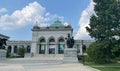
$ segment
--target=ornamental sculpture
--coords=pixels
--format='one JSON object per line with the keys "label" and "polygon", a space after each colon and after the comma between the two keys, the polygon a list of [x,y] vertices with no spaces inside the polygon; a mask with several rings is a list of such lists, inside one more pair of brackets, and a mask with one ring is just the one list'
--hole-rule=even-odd
{"label": "ornamental sculpture", "polygon": [[2,38],[4,39],[0,38],[0,49],[5,49],[5,46],[3,46],[7,44],[6,43],[7,39]]}
{"label": "ornamental sculpture", "polygon": [[73,48],[74,44],[74,37],[71,38],[69,33],[68,36],[66,39],[67,41],[66,40],[67,48]]}

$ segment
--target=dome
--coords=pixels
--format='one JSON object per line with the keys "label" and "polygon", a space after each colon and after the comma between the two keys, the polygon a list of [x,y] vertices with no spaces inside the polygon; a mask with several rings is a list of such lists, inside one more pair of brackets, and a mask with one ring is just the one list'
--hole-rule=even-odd
{"label": "dome", "polygon": [[58,20],[56,21],[52,24],[51,23],[50,27],[63,27],[65,26],[61,23],[62,22]]}

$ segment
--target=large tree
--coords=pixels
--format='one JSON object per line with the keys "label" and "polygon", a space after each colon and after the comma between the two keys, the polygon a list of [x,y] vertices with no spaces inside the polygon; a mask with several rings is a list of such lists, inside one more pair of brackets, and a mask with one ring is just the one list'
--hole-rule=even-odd
{"label": "large tree", "polygon": [[96,15],[92,15],[90,19],[90,23],[88,28],[87,26],[86,28],[89,33],[89,35],[97,40],[111,40],[116,37],[115,36],[119,37],[118,36],[120,37],[120,13],[119,2],[116,0],[93,0],[95,3],[94,12],[95,10]]}
{"label": "large tree", "polygon": [[[114,53],[116,53],[116,50],[120,49],[118,46],[120,46],[120,45],[118,45],[120,41],[120,8],[119,3],[120,5],[119,1],[115,0],[92,0],[95,2],[95,6],[94,8],[95,14],[91,16],[90,21],[89,27],[86,27],[87,31],[88,31],[90,36],[93,38],[95,38],[96,42],[92,44],[94,44],[94,47],[91,43],[91,47],[90,45],[87,51],[89,57],[90,56],[93,60],[94,62],[99,63],[103,63],[110,62],[112,57],[113,52],[112,54],[113,47],[114,49]],[[117,40],[116,38],[117,36]],[[114,48],[115,46],[116,48]],[[117,53],[119,53],[118,51]]]}

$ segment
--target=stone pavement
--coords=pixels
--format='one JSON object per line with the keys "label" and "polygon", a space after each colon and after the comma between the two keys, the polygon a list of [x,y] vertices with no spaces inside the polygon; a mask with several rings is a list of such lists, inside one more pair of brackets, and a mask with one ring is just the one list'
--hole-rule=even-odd
{"label": "stone pavement", "polygon": [[[88,66],[84,66],[84,65],[79,63],[71,64],[67,64],[61,63],[61,61],[57,63],[53,62],[51,63],[49,62],[50,63],[46,63],[34,62],[35,60],[36,62],[36,59],[31,59],[30,61],[32,62],[30,62],[28,61],[30,60],[28,59],[26,59],[25,60],[27,60],[28,60],[27,64],[26,62],[24,64],[24,62],[24,59],[17,59],[14,59],[10,60],[5,61],[7,62],[3,61],[0,61],[0,71],[99,71],[99,70],[92,68]],[[23,63],[21,62],[22,60],[23,62]],[[37,61],[38,60],[39,60],[38,58]],[[13,62],[10,62],[11,61]],[[22,63],[19,63],[20,62]]]}

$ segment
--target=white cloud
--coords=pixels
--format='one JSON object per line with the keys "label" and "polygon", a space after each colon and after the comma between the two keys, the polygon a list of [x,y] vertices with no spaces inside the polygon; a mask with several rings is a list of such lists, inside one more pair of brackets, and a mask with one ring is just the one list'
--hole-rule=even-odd
{"label": "white cloud", "polygon": [[0,13],[4,13],[8,11],[7,10],[6,8],[0,8]]}
{"label": "white cloud", "polygon": [[87,39],[85,40],[90,39],[91,39],[89,35],[88,34],[88,33],[85,28],[87,26],[89,26],[88,23],[89,25],[90,17],[93,13],[94,15],[94,4],[92,0],[91,1],[87,8],[83,11],[79,21],[79,25],[80,27],[76,35],[75,34],[75,39]]}
{"label": "white cloud", "polygon": [[55,19],[55,17],[60,17],[57,15],[53,15],[48,12],[46,14],[46,12],[45,8],[41,6],[38,2],[34,1],[36,2],[30,3],[22,9],[21,10],[17,10],[15,11],[10,15],[6,14],[1,16],[0,19],[0,28],[4,30],[15,29],[25,27],[25,26],[35,22],[35,21],[39,21],[37,22],[41,25],[39,26],[47,26],[48,23],[47,22],[53,19]]}

